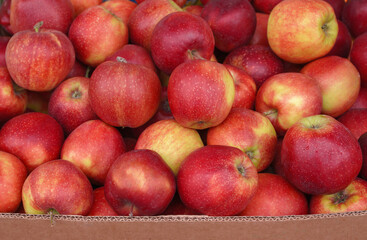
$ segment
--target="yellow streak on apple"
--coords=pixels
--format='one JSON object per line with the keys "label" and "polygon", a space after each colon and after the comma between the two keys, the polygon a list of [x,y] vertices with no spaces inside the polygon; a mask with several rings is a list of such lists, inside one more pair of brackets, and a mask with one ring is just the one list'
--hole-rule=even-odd
{"label": "yellow streak on apple", "polygon": [[6,86],[2,88],[2,95],[7,96],[11,95],[12,93],[12,87],[8,86]]}
{"label": "yellow streak on apple", "polygon": [[23,207],[26,213],[29,214],[43,214],[44,212],[42,211],[37,209],[37,206],[34,206],[34,202],[33,195],[30,193],[32,192],[29,184],[25,184],[23,187],[22,194],[22,199]]}
{"label": "yellow streak on apple", "polygon": [[51,33],[50,36],[55,43],[56,43],[58,47],[61,47],[62,46],[60,41],[59,40],[56,36],[55,34]]}
{"label": "yellow streak on apple", "polygon": [[231,74],[230,74],[227,70],[225,74],[224,72],[223,82],[225,86],[225,95],[226,103],[229,105],[227,106],[232,106],[234,101],[235,93],[234,79],[233,78]]}
{"label": "yellow streak on apple", "polygon": [[[134,187],[136,187],[143,192],[147,190],[147,185],[145,184],[147,181],[147,179],[144,171],[141,169],[134,167],[128,167],[130,168],[126,169],[126,173],[127,177],[131,180],[128,182],[132,182],[134,183]],[[114,182],[116,182],[115,180]]]}
{"label": "yellow streak on apple", "polygon": [[299,96],[295,95],[285,101],[287,101],[287,105],[286,109],[288,114],[284,115],[280,114],[279,116],[278,114],[278,121],[281,126],[286,129],[288,129],[295,123],[303,117],[302,111],[304,103],[304,99]]}

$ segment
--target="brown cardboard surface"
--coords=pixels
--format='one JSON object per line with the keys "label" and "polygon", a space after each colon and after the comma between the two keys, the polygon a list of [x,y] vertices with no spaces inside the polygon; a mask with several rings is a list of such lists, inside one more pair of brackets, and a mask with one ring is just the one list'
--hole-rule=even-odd
{"label": "brown cardboard surface", "polygon": [[340,214],[312,215],[277,217],[219,217],[197,216],[167,216],[145,217],[93,217],[71,216],[30,215],[22,214],[0,214],[0,240],[29,239],[51,239],[55,240],[62,239],[107,239],[193,239],[243,239],[280,240],[293,239],[300,240],[305,239],[309,240],[328,239],[333,240],[342,239],[346,240],[353,239],[367,239],[367,211]]}

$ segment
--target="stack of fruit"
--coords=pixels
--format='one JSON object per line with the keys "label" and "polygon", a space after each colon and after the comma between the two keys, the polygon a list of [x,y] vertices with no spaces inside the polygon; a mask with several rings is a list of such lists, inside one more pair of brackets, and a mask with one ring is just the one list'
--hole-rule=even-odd
{"label": "stack of fruit", "polygon": [[0,19],[4,34],[0,39],[0,212],[24,212],[28,214],[44,214],[48,212],[71,215],[136,216],[140,215],[183,214],[266,216],[293,215],[367,210],[367,12],[367,0],[212,0],[208,1],[160,0],[108,0],[4,0],[1,6]]}

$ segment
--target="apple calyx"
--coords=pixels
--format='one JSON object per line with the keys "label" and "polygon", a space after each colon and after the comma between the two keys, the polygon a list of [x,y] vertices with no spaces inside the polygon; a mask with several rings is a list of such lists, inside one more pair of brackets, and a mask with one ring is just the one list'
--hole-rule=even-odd
{"label": "apple calyx", "polygon": [[40,29],[43,25],[44,22],[42,21],[38,22],[33,26],[35,27],[33,27],[36,33],[38,33]]}
{"label": "apple calyx", "polygon": [[82,96],[82,92],[77,89],[73,91],[72,90],[71,97],[73,99],[80,99]]}
{"label": "apple calyx", "polygon": [[256,168],[258,165],[260,160],[259,157],[259,152],[255,150],[251,149],[246,149],[244,152],[250,159]]}
{"label": "apple calyx", "polygon": [[236,166],[239,173],[244,177],[246,176],[246,171],[243,165],[242,164],[241,162],[240,164]]}
{"label": "apple calyx", "polygon": [[341,204],[342,203],[346,202],[347,198],[348,200],[348,196],[344,191],[340,191],[340,192],[335,193],[333,199],[333,203],[337,205]]}
{"label": "apple calyx", "polygon": [[118,56],[116,58],[117,61],[123,63],[127,63],[127,60],[125,58]]}

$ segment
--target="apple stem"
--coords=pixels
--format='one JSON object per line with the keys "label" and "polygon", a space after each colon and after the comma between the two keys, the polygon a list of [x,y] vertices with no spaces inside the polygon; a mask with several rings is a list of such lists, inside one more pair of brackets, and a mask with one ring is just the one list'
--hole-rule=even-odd
{"label": "apple stem", "polygon": [[134,206],[132,203],[130,209],[129,217],[133,217],[133,210]]}
{"label": "apple stem", "polygon": [[53,226],[55,222],[54,219],[54,215],[59,213],[54,209],[50,209],[49,212],[50,216],[51,226]]}
{"label": "apple stem", "polygon": [[38,33],[43,24],[43,21],[39,21],[41,22],[37,22],[34,26],[33,29],[34,27],[35,32],[37,32]]}
{"label": "apple stem", "polygon": [[208,60],[204,58],[198,53],[198,51],[196,50],[188,50],[188,55],[191,60],[197,59],[204,60]]}
{"label": "apple stem", "polygon": [[91,77],[89,75],[91,70],[90,66],[88,66],[86,70],[85,77],[87,78]]}
{"label": "apple stem", "polygon": [[127,63],[127,60],[124,58],[119,56],[117,57],[116,58],[116,59],[118,62]]}

